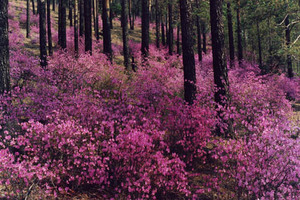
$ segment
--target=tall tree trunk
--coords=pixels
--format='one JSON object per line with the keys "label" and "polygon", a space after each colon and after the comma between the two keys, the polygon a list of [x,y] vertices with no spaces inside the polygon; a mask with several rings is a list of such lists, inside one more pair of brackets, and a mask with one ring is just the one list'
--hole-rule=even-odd
{"label": "tall tree trunk", "polygon": [[51,10],[50,6],[51,4],[50,0],[47,0],[47,23],[48,33],[47,31],[48,35],[48,46],[49,56],[52,56],[53,55],[52,42],[52,37],[51,22]]}
{"label": "tall tree trunk", "polygon": [[41,62],[40,63],[42,67],[46,67],[47,65],[47,50],[46,33],[46,13],[45,4],[45,0],[38,0],[39,14],[39,29],[40,47],[40,58]]}
{"label": "tall tree trunk", "polygon": [[36,14],[35,9],[35,4],[34,0],[30,0],[32,1],[32,9],[34,16]]}
{"label": "tall tree trunk", "polygon": [[91,55],[92,53],[92,17],[91,8],[92,4],[91,0],[85,0],[84,7],[84,11],[85,17],[84,15],[85,23],[85,51],[90,53]]}
{"label": "tall tree trunk", "polygon": [[95,24],[96,39],[99,40],[100,39],[99,30],[99,4],[98,0],[95,0],[96,10],[96,26]]}
{"label": "tall tree trunk", "polygon": [[164,15],[160,14],[161,20],[161,25],[162,39],[162,45],[165,46],[166,45],[165,30],[164,25],[163,16]]}
{"label": "tall tree trunk", "polygon": [[10,78],[9,51],[9,47],[8,26],[8,0],[1,0],[0,3],[0,25],[1,23],[0,30],[0,94],[4,94],[2,93],[7,92],[10,90]]}
{"label": "tall tree trunk", "polygon": [[142,54],[145,58],[146,57],[148,56],[149,46],[149,0],[144,0],[140,1],[142,2],[142,43],[141,48]]}
{"label": "tall tree trunk", "polygon": [[234,44],[233,27],[232,19],[231,8],[231,4],[229,3],[227,3],[227,14],[228,28],[229,44],[230,63],[230,65],[231,69],[234,65],[234,59],[235,55]]}
{"label": "tall tree trunk", "polygon": [[173,43],[174,39],[173,30],[173,5],[172,0],[169,0],[168,6],[169,16],[169,54],[172,55],[173,53]]}
{"label": "tall tree trunk", "polygon": [[196,94],[196,80],[195,63],[193,47],[194,42],[193,39],[193,24],[191,14],[191,1],[189,0],[181,0],[180,3],[180,15],[181,19],[182,41],[182,50],[183,56],[184,78],[184,98],[186,102],[188,102],[189,105],[193,104]]}
{"label": "tall tree trunk", "polygon": [[69,16],[68,16],[70,23],[70,27],[74,26],[73,25],[73,13],[72,8],[73,10],[73,4],[72,0],[69,0]]}
{"label": "tall tree trunk", "polygon": [[259,59],[259,66],[261,70],[263,70],[262,67],[262,52],[261,43],[261,39],[259,25],[258,19],[256,22],[257,32],[258,45]]}
{"label": "tall tree trunk", "polygon": [[169,22],[168,19],[168,15],[166,12],[165,19],[166,35],[166,45],[169,46],[169,31],[168,26]]}
{"label": "tall tree trunk", "polygon": [[109,12],[110,8],[109,7],[110,5],[109,0],[102,0],[103,5],[102,10],[103,29],[103,40],[104,52],[109,58],[112,62],[112,55],[111,38],[110,22],[109,19]]}
{"label": "tall tree trunk", "polygon": [[[289,19],[289,15],[288,15],[285,20],[285,24],[286,28],[285,32],[286,38],[286,43],[288,50],[290,47],[291,40],[290,36],[290,33],[291,31],[289,26],[288,28],[289,22],[290,24]],[[294,76],[293,74],[292,61],[291,56],[289,53],[287,56],[287,63],[288,73],[288,77],[291,78]]]}
{"label": "tall tree trunk", "polygon": [[206,37],[206,25],[204,21],[203,23],[202,21],[201,26],[202,32],[201,30],[202,34],[203,44],[203,49],[202,49],[205,54],[207,53]]}
{"label": "tall tree trunk", "polygon": [[52,0],[53,5],[52,3],[53,7],[52,5],[52,10],[55,11],[55,6],[56,0]]}
{"label": "tall tree trunk", "polygon": [[127,70],[129,69],[129,56],[128,39],[128,7],[127,0],[123,0],[121,1],[122,5],[122,26],[123,44],[123,51],[124,61],[124,65]]}
{"label": "tall tree trunk", "polygon": [[26,27],[26,38],[29,38],[30,36],[30,0],[27,0],[27,12]]}
{"label": "tall tree trunk", "polygon": [[[197,41],[198,57],[200,63],[202,60],[202,54],[201,39],[201,32],[200,19],[198,15],[196,17],[197,36]],[[196,7],[198,11],[199,8],[199,0],[196,0]]]}
{"label": "tall tree trunk", "polygon": [[58,42],[62,49],[65,49],[66,47],[66,1],[64,0],[60,0],[59,5],[59,42]]}
{"label": "tall tree trunk", "polygon": [[[217,111],[219,107],[219,105],[224,108],[228,107],[229,95],[229,84],[227,72],[227,67],[225,53],[224,39],[224,35],[222,17],[222,8],[223,0],[210,0],[210,14],[211,24],[212,46],[213,60],[214,82],[217,89],[214,95],[215,101],[217,105]],[[224,122],[226,123],[223,117],[223,111],[218,111],[218,117]],[[221,130],[219,124],[216,129],[217,135],[221,135]],[[227,130],[225,135],[227,137]]]}
{"label": "tall tree trunk", "polygon": [[78,6],[78,0],[74,0],[74,41],[75,53],[75,57],[78,58],[79,51],[78,36],[78,9],[79,11]]}
{"label": "tall tree trunk", "polygon": [[80,17],[79,22],[80,20],[79,24],[80,22],[79,31],[79,35],[82,37],[84,33],[84,0],[79,0],[79,11]]}
{"label": "tall tree trunk", "polygon": [[180,55],[181,55],[180,40],[180,23],[178,23],[177,28],[177,54]]}
{"label": "tall tree trunk", "polygon": [[155,5],[155,11],[156,27],[156,47],[159,48],[160,46],[160,30],[159,15],[159,5],[158,0],[156,0]]}
{"label": "tall tree trunk", "polygon": [[241,28],[240,19],[240,0],[237,0],[237,28],[238,50],[238,60],[240,65],[241,65],[243,58],[243,53],[242,38]]}

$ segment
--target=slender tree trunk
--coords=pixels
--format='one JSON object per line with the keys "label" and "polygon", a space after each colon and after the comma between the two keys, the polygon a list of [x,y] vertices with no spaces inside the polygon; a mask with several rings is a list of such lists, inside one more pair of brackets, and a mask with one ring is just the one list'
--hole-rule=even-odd
{"label": "slender tree trunk", "polygon": [[[200,63],[202,60],[202,54],[201,39],[201,32],[200,19],[198,15],[196,16],[196,20],[197,36],[197,43],[198,57]],[[198,11],[199,8],[199,0],[196,0],[196,7]]]}
{"label": "slender tree trunk", "polygon": [[234,44],[233,27],[232,20],[231,8],[231,4],[229,3],[227,3],[227,12],[228,28],[229,44],[230,63],[230,65],[231,69],[234,65],[234,59],[235,55]]}
{"label": "slender tree trunk", "polygon": [[169,0],[168,6],[169,16],[169,54],[172,55],[173,53],[173,43],[174,39],[173,28],[173,5],[172,0]]}
{"label": "slender tree trunk", "polygon": [[[290,36],[290,33],[291,31],[289,27],[288,26],[290,22],[289,21],[289,15],[288,15],[285,20],[285,24],[286,28],[285,32],[286,38],[286,43],[288,50],[290,47],[291,40]],[[291,78],[294,76],[293,74],[292,61],[291,56],[289,53],[287,56],[287,63],[288,73],[288,77]]]}
{"label": "slender tree trunk", "polygon": [[160,46],[160,30],[159,15],[159,5],[158,0],[156,0],[155,5],[155,11],[156,27],[156,47],[159,48]]}
{"label": "slender tree trunk", "polygon": [[29,38],[30,36],[30,0],[27,0],[27,12],[26,27],[26,38]]}
{"label": "slender tree trunk", "polygon": [[80,20],[79,35],[82,37],[84,34],[84,0],[79,0],[79,11],[80,17],[79,22]]}
{"label": "slender tree trunk", "polygon": [[92,17],[91,8],[92,4],[91,0],[85,0],[84,5],[84,11],[85,17],[84,15],[85,23],[85,51],[90,53],[91,55],[92,53]]}
{"label": "slender tree trunk", "polygon": [[10,91],[10,74],[9,53],[9,47],[8,26],[8,0],[1,0],[0,3],[0,25],[1,23],[0,30],[0,94]]}
{"label": "slender tree trunk", "polygon": [[144,0],[140,1],[142,2],[142,46],[141,44],[142,48],[141,47],[142,54],[145,58],[146,57],[148,56],[149,48],[149,0]]}
{"label": "slender tree trunk", "polygon": [[[210,0],[210,14],[211,24],[212,46],[213,60],[214,82],[217,89],[214,96],[217,107],[218,110],[219,106],[223,107],[223,108],[228,106],[229,96],[229,84],[227,72],[227,67],[225,54],[224,35],[222,17],[222,8],[223,0]],[[218,111],[218,118],[219,117],[223,122],[227,123],[226,122],[223,117],[223,111]],[[219,124],[216,129],[217,135],[221,135],[221,130]],[[224,136],[227,136],[228,132],[224,132],[227,134]]]}
{"label": "slender tree trunk", "polygon": [[191,14],[191,1],[189,0],[181,0],[180,3],[180,15],[181,19],[182,41],[182,50],[183,56],[184,78],[184,96],[186,103],[187,101],[189,105],[192,105],[194,100],[196,96],[196,80],[195,63],[193,47],[194,42],[193,39],[193,24]]}
{"label": "slender tree trunk", "polygon": [[61,46],[61,11],[62,3],[61,5],[62,0],[59,0],[58,3],[58,46]]}
{"label": "slender tree trunk", "polygon": [[73,4],[72,0],[69,0],[69,18],[68,16],[70,23],[70,27],[74,26],[73,25],[73,13],[72,8],[73,10]]}
{"label": "slender tree trunk", "polygon": [[104,53],[108,56],[111,61],[112,59],[112,55],[111,38],[110,22],[109,19],[109,13],[110,7],[109,9],[110,3],[109,5],[109,0],[102,0],[103,4],[102,10],[103,30],[103,39]]}
{"label": "slender tree trunk", "polygon": [[53,4],[52,10],[55,11],[55,6],[56,0],[52,0],[52,4],[53,2],[52,6]]}
{"label": "slender tree trunk", "polygon": [[78,58],[79,51],[78,32],[78,9],[79,11],[78,6],[78,0],[74,0],[74,41],[75,53],[75,57]]}
{"label": "slender tree trunk", "polygon": [[178,23],[177,28],[177,54],[180,55],[181,55],[180,40],[180,23]]}
{"label": "slender tree trunk", "polygon": [[34,16],[36,14],[35,9],[35,4],[34,0],[30,0],[32,1],[32,9]]}
{"label": "slender tree trunk", "polygon": [[201,30],[202,34],[203,44],[203,49],[202,49],[205,54],[207,53],[206,37],[206,25],[204,21],[203,23],[202,21],[201,26],[202,32]]}
{"label": "slender tree trunk", "polygon": [[165,20],[166,34],[166,45],[169,46],[169,33],[168,24],[169,24],[167,12],[165,16]]}
{"label": "slender tree trunk", "polygon": [[127,70],[129,69],[129,56],[128,39],[128,7],[127,0],[122,0],[122,25],[123,43],[123,51],[124,61],[124,65]]}
{"label": "slender tree trunk", "polygon": [[66,47],[66,1],[62,0],[60,0],[59,3],[59,30],[58,28],[59,33],[58,35],[59,39],[58,43],[61,47],[61,48],[65,49]]}
{"label": "slender tree trunk", "polygon": [[47,20],[48,36],[48,46],[49,56],[52,56],[53,55],[52,42],[52,37],[51,22],[51,10],[50,6],[51,4],[50,0],[47,0]]}
{"label": "slender tree trunk", "polygon": [[41,63],[40,63],[42,67],[46,67],[47,65],[47,50],[46,33],[46,13],[45,4],[45,0],[38,0],[39,14],[39,26],[40,50],[40,57]]}
{"label": "slender tree trunk", "polygon": [[95,16],[96,14],[95,19],[95,36],[97,40],[101,39],[99,37],[99,4],[98,0],[94,0],[95,4]]}
{"label": "slender tree trunk", "polygon": [[162,39],[162,45],[165,46],[166,45],[165,30],[164,26],[163,15],[162,14],[160,15],[161,19],[161,25]]}
{"label": "slender tree trunk", "polygon": [[262,54],[261,41],[260,30],[259,26],[259,22],[257,21],[256,20],[257,33],[258,45],[259,59],[259,66],[261,70],[263,70],[262,67]]}
{"label": "slender tree trunk", "polygon": [[237,28],[238,50],[238,60],[240,65],[241,65],[243,58],[243,51],[241,30],[240,17],[240,0],[237,0]]}

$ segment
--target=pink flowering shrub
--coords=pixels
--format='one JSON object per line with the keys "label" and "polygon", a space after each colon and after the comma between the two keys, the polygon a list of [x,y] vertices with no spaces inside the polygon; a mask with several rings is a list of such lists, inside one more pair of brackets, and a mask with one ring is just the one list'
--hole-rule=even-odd
{"label": "pink flowering shrub", "polygon": [[[233,189],[238,197],[245,199],[251,198],[270,199],[296,199],[300,194],[300,187],[299,183],[300,179],[299,160],[300,151],[299,138],[295,139],[291,138],[291,134],[279,128],[270,129],[271,128],[259,134],[256,134],[236,140],[221,140],[217,142],[218,146],[216,150],[215,158],[220,159],[220,165],[216,170],[217,175],[222,178],[224,184],[233,184]],[[232,179],[235,181],[232,183]]]}

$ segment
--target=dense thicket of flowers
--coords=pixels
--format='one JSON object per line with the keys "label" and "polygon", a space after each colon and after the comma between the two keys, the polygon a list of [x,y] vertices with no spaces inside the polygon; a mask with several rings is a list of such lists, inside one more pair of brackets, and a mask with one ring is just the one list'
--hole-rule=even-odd
{"label": "dense thicket of flowers", "polygon": [[[210,198],[273,199],[294,199],[299,195],[300,159],[299,127],[293,126],[289,119],[292,112],[290,99],[299,99],[300,87],[298,78],[288,79],[281,75],[261,76],[258,66],[245,62],[243,69],[237,66],[229,71],[231,102],[228,108],[224,108],[224,118],[231,122],[232,134],[230,139],[218,138],[214,136],[214,128],[217,123],[222,123],[217,119],[213,96],[214,90],[211,54],[204,55],[203,62],[197,64],[197,98],[193,106],[186,105],[182,98],[183,94],[183,74],[181,57],[175,55],[169,56],[166,49],[157,49],[151,44],[148,63],[142,64],[139,44],[130,41],[130,49],[138,68],[136,73],[126,73],[122,66],[109,62],[106,56],[100,52],[102,43],[97,43],[92,55],[82,53],[84,44],[80,43],[81,54],[77,60],[72,53],[72,29],[68,30],[68,50],[55,52],[49,59],[49,64],[46,70],[40,68],[38,59],[21,48],[24,37],[20,31],[20,26],[12,5],[10,11],[10,35],[12,88],[11,95],[1,96],[0,130],[2,135],[0,142],[0,182],[6,186],[4,196],[23,199],[33,182],[51,195],[59,196],[90,189],[98,191],[106,198],[151,199],[197,198],[206,197]],[[115,56],[120,56],[121,46],[115,45]],[[34,29],[30,40],[37,40]],[[24,16],[20,15],[20,23],[24,23]],[[36,20],[33,16],[31,24],[37,24]]]}

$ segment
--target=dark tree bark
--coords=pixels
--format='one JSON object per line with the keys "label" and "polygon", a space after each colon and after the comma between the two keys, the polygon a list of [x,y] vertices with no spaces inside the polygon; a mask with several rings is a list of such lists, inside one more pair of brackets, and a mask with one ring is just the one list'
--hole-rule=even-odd
{"label": "dark tree bark", "polygon": [[[287,48],[290,48],[291,39],[290,34],[291,31],[289,26],[288,26],[290,22],[289,21],[289,15],[285,18],[285,22],[286,30],[285,29],[286,42]],[[294,76],[293,74],[292,61],[291,56],[289,53],[287,56],[287,63],[288,73],[288,77],[291,78]]]}
{"label": "dark tree bark", "polygon": [[227,3],[227,14],[228,28],[229,44],[230,63],[230,65],[231,69],[234,65],[235,52],[234,47],[234,43],[233,28],[232,17],[231,8],[231,4],[229,3]]}
{"label": "dark tree bark", "polygon": [[193,47],[194,42],[193,39],[193,23],[191,15],[191,1],[189,0],[181,0],[180,3],[180,15],[181,19],[182,41],[182,50],[183,56],[184,78],[184,96],[185,100],[189,105],[193,104],[196,94],[196,80],[195,63]]}
{"label": "dark tree bark", "polygon": [[10,91],[10,78],[9,51],[9,47],[8,26],[8,0],[1,0],[0,3],[0,25],[1,23],[0,30],[0,94]]}
{"label": "dark tree bark", "polygon": [[159,48],[160,46],[160,29],[159,14],[159,4],[158,0],[156,0],[155,5],[155,12],[156,28],[156,47]]}
{"label": "dark tree bark", "polygon": [[80,21],[79,31],[79,35],[82,37],[84,33],[84,0],[79,0],[79,11],[80,17],[79,21]]}
{"label": "dark tree bark", "polygon": [[52,56],[53,54],[52,39],[51,21],[51,13],[50,4],[51,6],[50,0],[47,0],[47,25],[48,33],[47,31],[48,35],[48,47],[49,55]]}
{"label": "dark tree bark", "polygon": [[30,36],[30,0],[27,0],[27,11],[26,15],[27,13],[26,26],[26,38],[29,38]]}
{"label": "dark tree bark", "polygon": [[257,33],[258,45],[259,59],[259,66],[261,70],[262,68],[262,55],[261,40],[260,31],[259,24],[259,23],[260,22],[256,21]]}
{"label": "dark tree bark", "polygon": [[103,5],[102,10],[103,29],[103,39],[104,53],[108,56],[111,61],[112,59],[112,55],[111,38],[110,22],[109,19],[109,12],[110,8],[109,7],[110,5],[109,0],[102,0]]}
{"label": "dark tree bark", "polygon": [[73,4],[72,0],[69,0],[69,16],[68,16],[70,23],[70,27],[74,26],[73,25],[73,13],[72,8],[73,10]]}
{"label": "dark tree bark", "polygon": [[32,9],[34,16],[36,14],[35,9],[35,4],[34,0],[30,0],[32,1]]}
{"label": "dark tree bark", "polygon": [[181,55],[180,40],[180,23],[178,23],[177,28],[177,54],[180,55]]}
{"label": "dark tree bark", "polygon": [[59,5],[59,36],[59,42],[58,42],[61,47],[61,48],[65,49],[66,47],[66,1],[64,0],[60,0]]}
{"label": "dark tree bark", "polygon": [[168,6],[169,16],[169,54],[172,55],[173,53],[173,43],[174,39],[173,28],[173,7],[172,0],[169,0]]}
{"label": "dark tree bark", "polygon": [[160,15],[161,19],[161,27],[162,37],[161,35],[162,39],[162,45],[165,46],[166,44],[165,31],[163,19],[163,15],[162,14]]}
{"label": "dark tree bark", "polygon": [[78,9],[79,11],[78,6],[78,0],[74,0],[74,41],[75,53],[75,57],[78,58],[79,49],[78,34]]}
{"label": "dark tree bark", "polygon": [[[203,61],[202,60],[202,54],[201,39],[201,32],[200,19],[198,15],[196,16],[196,20],[197,36],[197,42],[198,58],[199,62]],[[199,0],[196,0],[196,8],[199,9]]]}
{"label": "dark tree bark", "polygon": [[205,22],[203,22],[201,23],[201,27],[202,31],[201,29],[202,34],[203,44],[202,43],[203,47],[202,49],[205,54],[207,53],[206,37],[206,26]]}
{"label": "dark tree bark", "polygon": [[146,57],[148,56],[149,46],[149,0],[144,0],[140,1],[142,2],[142,43],[141,48],[142,54],[145,58]]}
{"label": "dark tree bark", "polygon": [[169,25],[168,19],[168,15],[166,12],[165,19],[166,35],[166,45],[169,46],[169,34],[168,23]]}
{"label": "dark tree bark", "polygon": [[242,38],[241,28],[240,19],[240,0],[237,0],[237,28],[238,50],[238,60],[240,65],[241,65],[243,58],[243,53]]}
{"label": "dark tree bark", "polygon": [[84,11],[85,17],[84,15],[85,23],[85,51],[90,53],[91,55],[92,53],[92,17],[91,8],[92,4],[91,0],[85,0],[84,3]]}
{"label": "dark tree bark", "polygon": [[56,0],[52,0],[53,5],[52,3],[53,7],[52,5],[52,10],[55,11],[55,6]]}
{"label": "dark tree bark", "polygon": [[[228,105],[229,97],[229,85],[227,71],[227,67],[225,53],[224,39],[224,35],[222,17],[222,6],[223,0],[210,0],[210,14],[211,24],[212,46],[213,60],[214,82],[217,89],[214,95],[215,101],[217,105],[217,110],[220,104],[224,108]],[[222,111],[218,111],[218,116],[224,123],[225,121],[223,118]],[[221,131],[218,125],[216,131],[217,135],[221,135]]]}
{"label": "dark tree bark", "polygon": [[128,7],[127,0],[123,0],[121,1],[122,5],[122,26],[123,44],[123,51],[124,61],[124,65],[127,70],[129,69],[129,56],[128,39]]}
{"label": "dark tree bark", "polygon": [[39,14],[39,26],[40,50],[40,63],[42,67],[46,67],[47,65],[47,50],[46,33],[46,13],[45,4],[45,0],[38,0]]}

